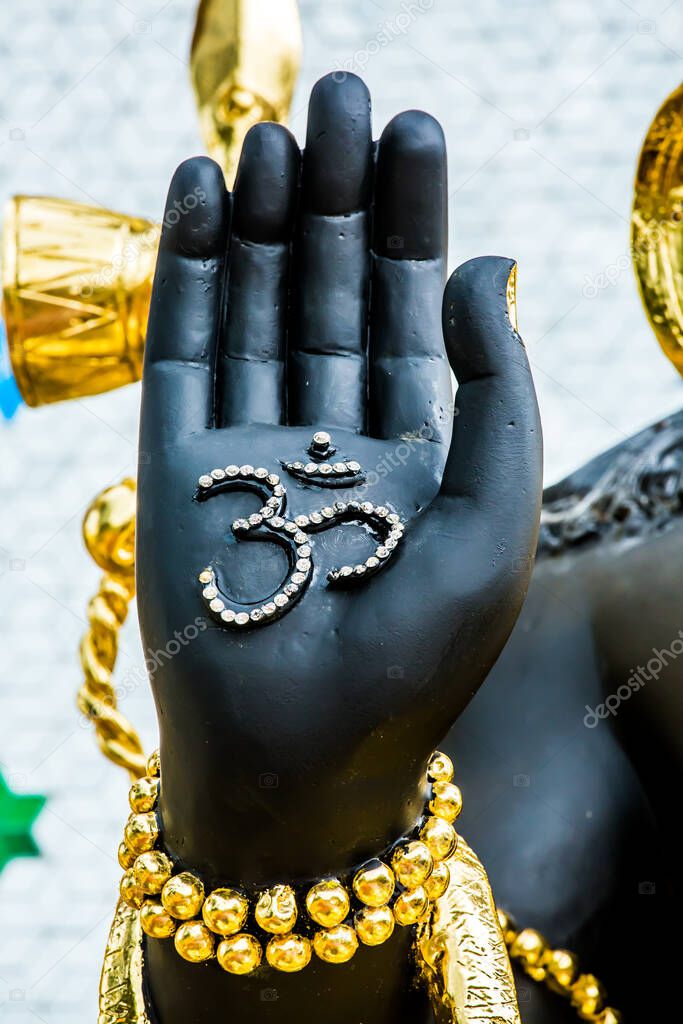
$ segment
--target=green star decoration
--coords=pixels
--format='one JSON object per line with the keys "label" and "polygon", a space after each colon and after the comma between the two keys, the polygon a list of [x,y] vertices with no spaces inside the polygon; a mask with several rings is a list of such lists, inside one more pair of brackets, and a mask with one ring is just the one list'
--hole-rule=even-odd
{"label": "green star decoration", "polygon": [[0,771],[0,875],[10,860],[16,857],[39,855],[39,850],[30,830],[47,800],[44,796],[34,795],[17,795],[10,790]]}

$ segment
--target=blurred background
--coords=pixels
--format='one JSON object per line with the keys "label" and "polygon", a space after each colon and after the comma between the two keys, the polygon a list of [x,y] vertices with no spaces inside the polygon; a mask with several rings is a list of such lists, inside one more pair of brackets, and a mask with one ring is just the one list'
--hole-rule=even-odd
{"label": "blurred background", "polygon": [[[319,76],[339,68],[362,74],[373,92],[376,136],[392,115],[409,106],[427,109],[442,121],[449,144],[451,265],[485,252],[519,259],[519,314],[538,389],[545,433],[547,482],[553,482],[598,452],[683,404],[683,383],[656,343],[640,306],[628,249],[633,175],[642,137],[661,102],[683,79],[683,3],[665,0],[573,0],[484,0],[466,6],[445,0],[301,0],[305,59],[292,109],[291,126],[303,144],[308,90]],[[99,574],[81,546],[80,525],[84,509],[100,489],[135,473],[139,385],[98,397],[18,412],[0,425],[2,496],[0,506],[0,775],[0,818],[16,822],[11,838],[0,834],[0,1015],[6,1024],[37,1018],[45,1024],[85,1024],[96,1019],[98,978],[120,872],[114,855],[126,812],[126,774],[103,760],[73,704],[80,677],[76,651]],[[188,54],[196,9],[194,0],[90,0],[81,6],[62,0],[5,0],[0,8],[0,197],[35,192],[70,198],[160,220],[167,184],[178,161],[202,149],[189,79]],[[155,745],[154,721],[134,614],[124,630],[117,677],[127,691],[122,710],[140,727],[147,750]]]}

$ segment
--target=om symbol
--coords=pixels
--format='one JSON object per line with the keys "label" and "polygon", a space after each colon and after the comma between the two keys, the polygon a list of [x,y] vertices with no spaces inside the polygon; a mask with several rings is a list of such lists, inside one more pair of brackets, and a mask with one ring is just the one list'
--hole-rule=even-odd
{"label": "om symbol", "polygon": [[229,465],[225,469],[219,468],[199,477],[196,500],[205,500],[217,494],[236,489],[252,490],[262,498],[263,505],[258,512],[232,523],[232,530],[239,539],[267,539],[280,544],[288,552],[289,574],[277,592],[264,602],[240,604],[230,599],[222,589],[215,569],[209,565],[198,574],[203,597],[211,613],[225,625],[240,628],[269,623],[287,612],[304,593],[313,573],[313,549],[311,533],[321,532],[340,524],[360,521],[371,527],[379,542],[374,552],[363,563],[334,568],[327,573],[328,586],[337,587],[360,582],[380,571],[391,558],[401,541],[405,527],[399,516],[386,507],[358,501],[337,501],[316,511],[290,519],[286,515],[287,492],[279,477],[263,467]]}

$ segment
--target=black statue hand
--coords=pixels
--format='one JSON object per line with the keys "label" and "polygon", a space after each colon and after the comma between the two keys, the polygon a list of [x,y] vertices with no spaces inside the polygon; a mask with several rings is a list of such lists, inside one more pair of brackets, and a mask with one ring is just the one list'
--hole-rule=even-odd
{"label": "black statue hand", "polygon": [[[439,125],[426,114],[411,111],[394,118],[373,150],[368,91],[355,76],[328,76],[312,92],[304,162],[290,133],[275,124],[258,125],[246,140],[234,196],[227,195],[218,166],[203,158],[181,165],[171,185],[152,302],[143,385],[137,557],[140,617],[145,649],[163,652],[153,682],[161,733],[164,843],[209,881],[265,883],[346,871],[410,828],[421,810],[420,776],[429,754],[485,678],[512,628],[524,597],[537,534],[541,483],[541,436],[533,386],[523,344],[508,320],[506,293],[512,262],[490,257],[464,264],[450,279],[442,305],[446,252],[447,193],[445,144]],[[236,541],[230,523],[263,504],[253,493],[227,494],[195,501],[198,475],[232,463],[267,467],[286,484],[290,517],[357,496],[351,488],[333,491],[297,481],[282,471],[279,460],[302,459],[315,431],[328,430],[339,453],[374,473],[361,499],[395,508],[407,525],[400,549],[377,575],[348,590],[329,589],[325,575],[332,566],[366,559],[375,545],[359,526],[345,525],[313,536],[315,573],[305,595],[279,620],[241,631],[222,625],[208,614],[196,576],[208,564],[218,565],[236,601],[264,600],[279,588],[288,570],[277,545]],[[209,626],[188,643],[187,626],[204,617]],[[460,384],[453,415],[448,359]]]}

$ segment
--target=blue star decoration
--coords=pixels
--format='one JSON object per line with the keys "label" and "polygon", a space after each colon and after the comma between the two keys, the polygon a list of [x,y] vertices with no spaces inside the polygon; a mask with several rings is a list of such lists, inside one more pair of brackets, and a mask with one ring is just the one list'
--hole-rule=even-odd
{"label": "blue star decoration", "polygon": [[11,791],[0,772],[0,875],[10,860],[17,857],[36,856],[40,852],[31,833],[32,827],[46,801],[45,796],[33,795],[17,795]]}

